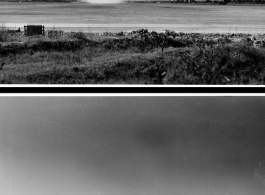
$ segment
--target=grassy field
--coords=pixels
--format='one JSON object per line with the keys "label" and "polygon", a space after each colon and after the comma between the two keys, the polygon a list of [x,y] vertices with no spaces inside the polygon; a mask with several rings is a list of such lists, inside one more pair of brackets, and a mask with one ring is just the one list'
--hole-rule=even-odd
{"label": "grassy field", "polygon": [[264,4],[246,4],[242,5],[234,4],[225,5],[197,4],[170,4],[138,3],[104,4],[90,4],[82,2],[64,3],[42,3],[38,2],[32,3],[28,2],[22,3],[17,2],[11,3],[5,2],[1,2],[0,11],[0,22],[5,23],[9,26],[21,27],[26,24],[41,24],[47,27],[54,27],[63,28],[64,31],[76,31],[81,30],[87,32],[90,28],[93,32],[112,31],[130,31],[141,28],[146,28],[150,30],[163,31],[167,29],[173,30],[177,32],[193,32],[208,33],[212,32],[217,33],[224,33],[228,32],[239,33],[263,33],[265,29],[264,22],[265,9]]}
{"label": "grassy field", "polygon": [[[145,4],[141,3],[101,4],[90,4],[81,2],[67,3],[37,3],[1,2],[0,13],[0,22],[2,22],[2,29],[0,29],[0,59],[1,83],[24,84],[28,83],[43,84],[51,83],[64,84],[264,84],[265,73],[264,69],[265,57],[264,46],[265,30],[264,5],[236,5],[230,4],[225,6],[205,4]],[[6,27],[21,28],[28,24],[39,24],[44,25],[46,30],[50,29],[66,31],[63,36],[43,36],[27,37],[20,33],[8,33]],[[144,29],[130,33],[137,29]],[[113,32],[106,33],[102,36],[102,32]]]}
{"label": "grassy field", "polygon": [[62,37],[50,36],[44,36],[26,37],[21,33],[16,33],[12,35],[4,34],[0,35],[2,41],[0,49],[1,79],[1,84],[214,84],[265,84],[265,52],[264,41],[265,35],[254,36],[243,34],[206,34],[192,33],[188,34],[169,31],[165,31],[164,33],[150,32],[146,29],[142,29],[129,34],[117,33],[106,33],[102,35],[94,33],[85,33],[79,32],[65,33]]}

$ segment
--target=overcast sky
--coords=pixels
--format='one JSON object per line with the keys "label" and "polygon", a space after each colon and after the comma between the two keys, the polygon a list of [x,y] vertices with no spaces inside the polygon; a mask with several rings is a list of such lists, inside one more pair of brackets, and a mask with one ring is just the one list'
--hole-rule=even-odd
{"label": "overcast sky", "polygon": [[265,193],[265,162],[265,97],[88,97],[0,97],[0,190],[2,195],[242,195],[260,195]]}

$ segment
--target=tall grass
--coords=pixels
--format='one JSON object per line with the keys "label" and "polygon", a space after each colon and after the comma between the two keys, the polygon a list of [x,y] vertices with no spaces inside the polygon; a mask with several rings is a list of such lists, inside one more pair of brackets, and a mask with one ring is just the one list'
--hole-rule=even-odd
{"label": "tall grass", "polygon": [[1,27],[0,28],[0,42],[4,42],[7,40],[8,32],[7,34],[7,29],[5,23],[2,23]]}
{"label": "tall grass", "polygon": [[158,34],[153,31],[150,37],[148,32],[142,30],[142,36],[102,37],[96,36],[92,33],[74,32],[67,34],[62,38],[36,37],[29,37],[27,41],[22,45],[18,45],[0,48],[1,62],[7,64],[4,71],[6,83],[36,83],[40,84],[49,83],[72,84],[79,84],[88,83],[99,84],[103,83],[108,84],[209,84],[265,84],[265,49],[254,47],[245,43],[234,44],[226,36],[220,35],[220,41],[203,40],[201,35],[186,35],[183,33],[176,33],[168,31],[164,34]]}

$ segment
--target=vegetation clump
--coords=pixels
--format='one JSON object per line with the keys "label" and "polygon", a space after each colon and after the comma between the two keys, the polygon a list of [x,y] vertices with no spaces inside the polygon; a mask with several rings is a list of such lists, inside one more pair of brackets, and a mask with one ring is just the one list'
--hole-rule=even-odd
{"label": "vegetation clump", "polygon": [[[100,35],[91,33],[75,32],[68,33],[59,31],[55,33],[50,32],[45,36],[26,37],[22,35],[7,35],[4,42],[0,40],[0,64],[6,64],[1,71],[3,76],[2,83],[12,83],[16,84],[20,83],[55,84],[213,84],[265,84],[265,56],[264,35],[259,35],[253,40],[252,35],[242,34],[221,34],[177,33],[173,31],[167,30],[163,32],[148,31],[147,29],[140,29],[129,33],[122,32],[118,33],[113,33],[107,32]],[[260,39],[260,45],[254,44]]]}

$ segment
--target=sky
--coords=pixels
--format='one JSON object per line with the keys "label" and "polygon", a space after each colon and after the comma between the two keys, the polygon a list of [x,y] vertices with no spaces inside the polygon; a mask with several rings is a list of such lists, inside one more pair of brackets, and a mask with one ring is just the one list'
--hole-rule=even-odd
{"label": "sky", "polygon": [[265,97],[0,97],[0,190],[2,195],[261,195],[265,193],[265,101]]}

